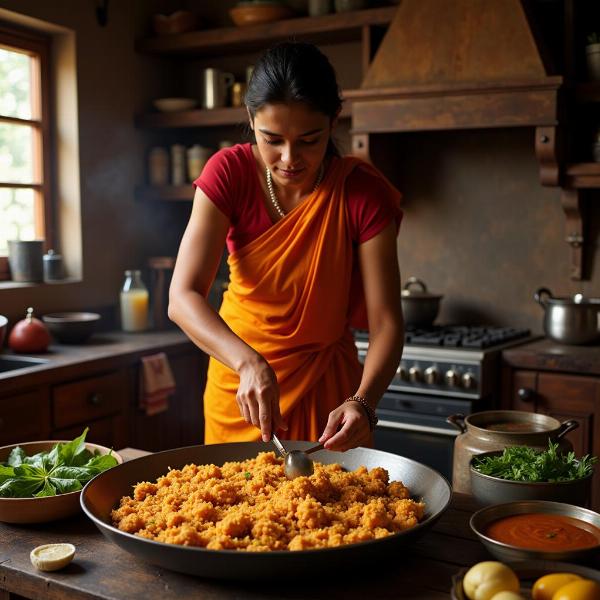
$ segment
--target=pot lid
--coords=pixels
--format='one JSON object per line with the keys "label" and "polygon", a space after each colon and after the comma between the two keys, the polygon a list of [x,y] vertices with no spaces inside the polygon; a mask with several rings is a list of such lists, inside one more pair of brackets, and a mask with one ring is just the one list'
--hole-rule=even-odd
{"label": "pot lid", "polygon": [[416,277],[409,277],[406,282],[401,292],[402,298],[434,299],[438,299],[442,298],[442,295],[429,293],[424,282]]}

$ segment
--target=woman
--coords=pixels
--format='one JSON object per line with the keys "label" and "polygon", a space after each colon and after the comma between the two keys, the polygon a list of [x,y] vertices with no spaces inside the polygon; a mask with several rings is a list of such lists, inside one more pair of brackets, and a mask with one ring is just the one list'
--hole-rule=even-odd
{"label": "woman", "polygon": [[[301,43],[284,43],[266,52],[255,66],[245,100],[256,144],[242,144],[219,151],[210,159],[198,180],[191,217],[182,239],[170,290],[169,315],[199,347],[210,355],[205,398],[205,443],[269,440],[272,432],[278,432],[286,439],[320,440],[331,451],[371,445],[377,402],[389,384],[401,357],[403,338],[399,275],[395,238],[400,219],[399,194],[373,167],[355,157],[340,158],[331,139],[341,105],[335,73],[327,58],[314,46]],[[218,316],[205,300],[215,276],[225,243],[229,252],[230,283]],[[350,325],[366,327],[370,329],[370,345],[363,371],[358,360]]]}

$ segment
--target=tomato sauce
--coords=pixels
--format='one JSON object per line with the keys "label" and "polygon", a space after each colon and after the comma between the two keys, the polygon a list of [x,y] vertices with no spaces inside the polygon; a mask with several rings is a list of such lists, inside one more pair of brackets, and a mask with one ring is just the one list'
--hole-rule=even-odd
{"label": "tomato sauce", "polygon": [[485,531],[485,535],[497,541],[522,548],[550,551],[564,551],[591,547],[600,544],[600,529],[582,520],[561,515],[532,513],[533,514],[521,514],[499,519],[491,523]]}

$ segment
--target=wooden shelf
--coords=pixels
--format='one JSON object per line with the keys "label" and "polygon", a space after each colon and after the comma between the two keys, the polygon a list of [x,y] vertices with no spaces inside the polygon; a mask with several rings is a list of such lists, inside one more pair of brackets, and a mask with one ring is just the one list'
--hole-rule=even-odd
{"label": "wooden shelf", "polygon": [[592,162],[590,163],[581,163],[569,165],[566,170],[565,175],[566,180],[565,187],[577,189],[588,188],[600,188],[600,162]]}
{"label": "wooden shelf", "polygon": [[[244,126],[247,121],[246,107],[226,107],[207,110],[193,110],[168,113],[158,112],[151,112],[138,115],[135,120],[136,127],[146,129],[168,129],[185,128],[231,126],[237,125]],[[352,108],[350,100],[346,100],[339,118],[350,118]]]}
{"label": "wooden shelf", "polygon": [[165,186],[137,186],[135,190],[135,198],[139,201],[150,202],[157,201],[180,202],[191,202],[194,196],[194,192],[192,183],[175,186],[171,185]]}
{"label": "wooden shelf", "polygon": [[179,34],[160,36],[138,40],[136,50],[142,53],[168,55],[195,54],[205,56],[211,56],[243,52],[266,48],[275,42],[289,39],[308,40],[314,43],[337,43],[361,39],[363,26],[384,26],[390,23],[398,7],[391,6],[316,17],[298,17],[259,25],[202,30]]}

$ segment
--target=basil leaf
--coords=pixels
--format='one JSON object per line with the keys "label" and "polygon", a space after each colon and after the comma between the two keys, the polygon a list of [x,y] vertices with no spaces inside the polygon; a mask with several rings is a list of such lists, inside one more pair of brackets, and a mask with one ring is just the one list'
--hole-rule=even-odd
{"label": "basil leaf", "polygon": [[14,467],[19,465],[23,462],[26,457],[26,452],[20,447],[18,446],[13,449],[9,455],[8,460],[8,465]]}
{"label": "basil leaf", "polygon": [[48,480],[55,489],[55,494],[61,494],[81,490],[83,486],[81,482],[76,479],[50,477]]}
{"label": "basil leaf", "polygon": [[60,466],[52,470],[48,476],[52,479],[61,479],[76,480],[80,482],[85,483],[93,477],[93,473],[88,469],[81,467]]}
{"label": "basil leaf", "polygon": [[56,496],[56,488],[52,484],[49,479],[45,479],[43,488],[38,492],[34,494],[34,497],[39,497]]}
{"label": "basil leaf", "polygon": [[6,480],[11,478],[14,477],[14,471],[13,467],[0,465],[0,483],[2,483]]}
{"label": "basil leaf", "polygon": [[42,480],[25,478],[22,477],[18,478],[6,479],[0,486],[0,497],[10,498],[21,497],[32,497],[36,491],[42,487]]}
{"label": "basil leaf", "polygon": [[35,479],[44,479],[48,473],[42,468],[24,463],[19,466],[14,468],[14,472],[15,476],[17,476]]}
{"label": "basil leaf", "polygon": [[117,460],[110,453],[105,455],[97,455],[91,458],[83,467],[87,469],[95,475],[103,471],[113,467],[118,464]]}
{"label": "basil leaf", "polygon": [[78,461],[77,456],[86,451],[85,446],[85,438],[89,430],[90,429],[86,427],[82,435],[70,442],[65,444],[61,444],[58,450],[59,458],[59,462],[62,464],[72,466],[70,465],[78,466],[85,463]]}

